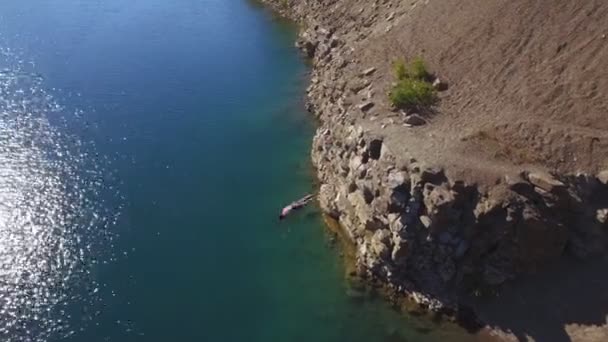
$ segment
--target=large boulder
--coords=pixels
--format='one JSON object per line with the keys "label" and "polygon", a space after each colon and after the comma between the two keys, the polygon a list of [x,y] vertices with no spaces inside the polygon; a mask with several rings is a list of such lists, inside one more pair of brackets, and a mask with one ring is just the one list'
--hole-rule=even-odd
{"label": "large boulder", "polygon": [[440,186],[435,186],[431,184],[426,184],[424,191],[424,203],[426,207],[427,215],[432,223],[429,228],[432,233],[437,233],[441,230],[445,229],[457,219],[457,211],[453,208],[456,200],[455,193],[449,189],[448,189],[446,185]]}

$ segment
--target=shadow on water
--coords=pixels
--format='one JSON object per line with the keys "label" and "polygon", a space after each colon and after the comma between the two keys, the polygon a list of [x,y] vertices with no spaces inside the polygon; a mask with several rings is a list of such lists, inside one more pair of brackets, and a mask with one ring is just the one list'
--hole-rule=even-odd
{"label": "shadow on water", "polygon": [[[567,342],[573,340],[566,330],[569,325],[601,327],[607,323],[608,307],[608,260],[604,258],[594,261],[578,261],[570,259],[563,260],[541,273],[525,277],[519,281],[506,285],[498,297],[484,300],[472,300],[481,317],[490,327],[511,333],[521,341],[528,341],[530,337],[537,341]],[[606,330],[600,331],[581,331],[577,333],[576,340],[593,341],[605,341],[608,337]]]}

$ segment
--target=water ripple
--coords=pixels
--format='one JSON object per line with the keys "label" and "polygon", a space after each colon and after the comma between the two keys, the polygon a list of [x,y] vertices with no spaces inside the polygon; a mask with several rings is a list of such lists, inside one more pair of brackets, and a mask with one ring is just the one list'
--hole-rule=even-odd
{"label": "water ripple", "polygon": [[[55,336],[64,337],[73,333],[69,324],[75,314],[81,315],[96,300],[97,286],[91,273],[95,263],[102,259],[100,255],[110,243],[111,236],[107,229],[116,218],[116,212],[110,213],[103,201],[106,192],[103,162],[93,157],[90,146],[49,122],[50,118],[65,115],[65,109],[44,89],[42,76],[24,71],[23,63],[15,63],[0,72],[0,341],[46,341]],[[0,56],[5,62],[13,56],[9,50],[0,50]],[[87,317],[76,317],[80,320]]]}

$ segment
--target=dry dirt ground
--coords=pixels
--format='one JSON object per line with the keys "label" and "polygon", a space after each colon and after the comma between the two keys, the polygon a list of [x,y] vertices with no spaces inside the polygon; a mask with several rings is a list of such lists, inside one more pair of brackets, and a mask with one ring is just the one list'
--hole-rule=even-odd
{"label": "dry dirt ground", "polygon": [[[513,0],[444,0],[440,1],[406,1],[399,5],[393,19],[386,21],[386,29],[377,29],[369,39],[361,40],[366,46],[357,49],[362,66],[376,67],[379,71],[372,76],[377,100],[373,111],[381,116],[392,115],[385,97],[393,80],[392,65],[397,58],[423,57],[433,73],[449,83],[449,89],[441,94],[441,102],[435,113],[427,116],[431,124],[415,129],[393,126],[385,127],[393,146],[423,154],[429,163],[443,165],[452,172],[492,176],[513,170],[541,168],[562,173],[586,172],[594,174],[608,167],[608,2],[601,0]],[[367,2],[341,1],[343,25],[350,25],[349,17],[354,17]],[[391,9],[379,17],[391,17]]]}

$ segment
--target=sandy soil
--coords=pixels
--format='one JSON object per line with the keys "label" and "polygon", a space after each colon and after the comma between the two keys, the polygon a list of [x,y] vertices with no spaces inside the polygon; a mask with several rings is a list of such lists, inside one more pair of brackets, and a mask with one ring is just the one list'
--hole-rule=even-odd
{"label": "sandy soil", "polygon": [[452,172],[470,173],[472,167],[480,177],[486,169],[489,175],[500,174],[513,170],[541,168],[562,173],[588,172],[593,174],[608,167],[608,26],[608,2],[601,0],[572,1],[566,0],[517,0],[513,1],[485,0],[446,0],[442,1],[406,1],[392,8],[374,10],[365,5],[366,1],[340,1],[329,16],[339,12],[346,35],[358,33],[348,30],[353,18],[365,18],[361,11],[370,11],[370,17],[375,19],[374,30],[367,39],[360,39],[357,47],[361,68],[374,66],[380,71],[373,75],[376,105],[374,112],[382,117],[392,115],[385,97],[393,80],[391,66],[396,59],[422,56],[434,73],[449,84],[449,90],[441,94],[442,100],[435,114],[427,116],[431,124],[415,129],[394,126],[383,129],[392,139],[394,148],[408,150],[424,156],[429,163],[445,165]]}

